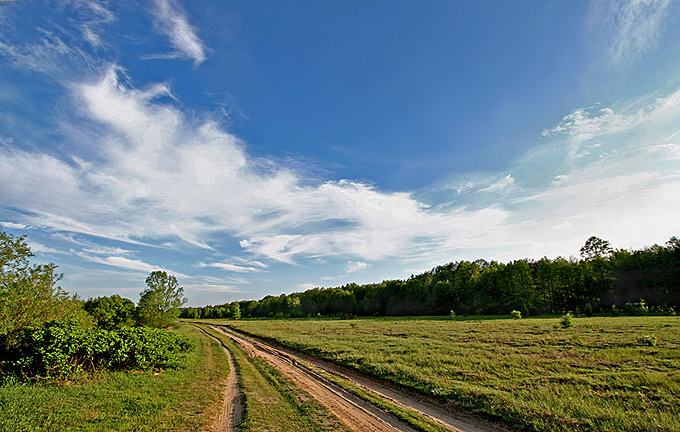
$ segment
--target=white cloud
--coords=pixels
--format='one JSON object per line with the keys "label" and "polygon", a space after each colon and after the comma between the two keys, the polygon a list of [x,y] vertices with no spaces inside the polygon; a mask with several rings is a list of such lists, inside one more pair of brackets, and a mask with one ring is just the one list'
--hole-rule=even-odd
{"label": "white cloud", "polygon": [[495,182],[489,186],[478,191],[482,192],[496,192],[505,190],[511,187],[515,182],[515,180],[511,174],[509,174]]}
{"label": "white cloud", "polygon": [[40,243],[34,241],[30,241],[29,246],[32,252],[35,253],[42,253],[59,254],[63,254],[66,252],[58,250],[54,248],[46,246]]}
{"label": "white cloud", "polygon": [[671,0],[606,0],[593,2],[589,20],[592,26],[605,32],[605,37],[609,44],[609,58],[612,65],[616,67],[628,65],[638,60],[657,46],[660,35],[668,16],[668,10]]}
{"label": "white cloud", "polygon": [[241,273],[247,273],[258,272],[262,271],[261,268],[250,266],[244,266],[227,263],[202,263],[198,265],[201,267],[209,267],[218,268],[223,270]]}
{"label": "white cloud", "polygon": [[[245,151],[243,143],[208,120],[188,119],[176,106],[161,102],[156,96],[172,93],[164,84],[138,90],[124,86],[115,67],[98,80],[76,87],[77,99],[74,105],[95,124],[80,125],[97,132],[86,139],[93,156],[79,160],[63,160],[43,154],[32,154],[6,146],[0,149],[0,203],[30,213],[22,222],[37,226],[141,244],[181,240],[197,247],[221,251],[218,239],[227,236],[238,240],[242,250],[250,259],[234,257],[207,266],[240,273],[254,273],[267,267],[266,260],[297,264],[302,260],[334,257],[350,263],[346,271],[366,269],[366,263],[389,259],[437,264],[452,259],[492,258],[497,259],[562,254],[567,250],[576,251],[588,235],[597,234],[626,245],[676,231],[680,213],[675,203],[680,185],[674,144],[680,117],[680,91],[661,98],[642,98],[626,106],[577,110],[545,133],[545,145],[532,151],[503,173],[458,182],[466,187],[456,188],[454,202],[430,207],[407,192],[384,192],[369,184],[347,180],[313,183],[297,171],[266,160],[255,159]],[[84,252],[90,261],[146,272],[156,268],[125,253]],[[576,157],[586,147],[589,154]],[[488,185],[481,194],[478,185]]]}
{"label": "white cloud", "polygon": [[84,260],[96,263],[142,273],[150,273],[154,271],[165,271],[179,277],[189,278],[189,276],[163,267],[150,264],[138,259],[132,259],[120,256],[101,256],[93,255],[83,251],[74,253]]}
{"label": "white cloud", "polygon": [[348,261],[346,268],[346,272],[348,273],[352,273],[359,272],[365,270],[368,266],[368,264],[364,262],[358,261],[354,262],[352,261]]}
{"label": "white cloud", "polygon": [[187,58],[193,59],[194,63],[198,65],[206,60],[205,48],[203,43],[197,35],[196,30],[188,21],[186,14],[173,0],[155,0],[155,6],[154,13],[159,29],[169,37],[172,45],[177,51],[177,55]]}
{"label": "white cloud", "polygon": [[0,221],[0,227],[3,228],[21,230],[28,228],[28,226],[24,224],[20,223],[16,223],[7,221]]}

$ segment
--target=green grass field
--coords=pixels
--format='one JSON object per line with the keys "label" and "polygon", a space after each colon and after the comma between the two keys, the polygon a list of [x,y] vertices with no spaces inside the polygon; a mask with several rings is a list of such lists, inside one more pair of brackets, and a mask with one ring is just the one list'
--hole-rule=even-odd
{"label": "green grass field", "polygon": [[680,431],[680,318],[674,317],[577,318],[572,329],[558,328],[559,319],[487,320],[466,320],[399,318],[360,319],[354,320],[218,321],[286,344],[445,400],[452,400],[538,431],[584,430],[605,431]]}
{"label": "green grass field", "polygon": [[156,372],[120,372],[103,374],[73,383],[47,384],[26,384],[7,382],[0,388],[0,431],[185,431],[208,430],[221,407],[222,382],[228,374],[228,364],[221,345],[187,325],[177,331],[193,341],[197,348],[187,356],[181,369]]}

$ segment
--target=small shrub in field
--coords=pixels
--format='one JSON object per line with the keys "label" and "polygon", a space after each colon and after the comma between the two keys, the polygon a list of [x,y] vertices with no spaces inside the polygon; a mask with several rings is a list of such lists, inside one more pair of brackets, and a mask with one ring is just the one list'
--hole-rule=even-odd
{"label": "small shrub in field", "polygon": [[641,335],[643,336],[638,336],[637,340],[640,345],[647,346],[655,347],[657,344],[657,337],[654,335]]}
{"label": "small shrub in field", "polygon": [[522,317],[522,316],[521,312],[517,310],[512,310],[510,314],[513,319],[521,319]]}
{"label": "small shrub in field", "polygon": [[645,315],[648,314],[649,310],[649,306],[647,304],[644,299],[640,299],[640,301],[637,306],[637,313],[641,315]]}
{"label": "small shrub in field", "polygon": [[562,328],[571,328],[573,325],[573,317],[571,313],[567,313],[560,318],[560,324]]}
{"label": "small shrub in field", "polygon": [[454,319],[456,315],[455,311],[454,310],[450,310],[450,314],[449,314],[451,319]]}

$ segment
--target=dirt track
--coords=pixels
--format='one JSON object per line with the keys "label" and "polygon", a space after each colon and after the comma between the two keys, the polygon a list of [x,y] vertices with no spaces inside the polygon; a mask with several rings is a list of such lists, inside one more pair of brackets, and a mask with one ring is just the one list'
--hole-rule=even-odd
{"label": "dirt track", "polygon": [[509,430],[463,410],[439,405],[392,385],[359,374],[329,362],[296,351],[232,329],[225,330],[219,327],[210,327],[230,337],[250,355],[262,357],[297,385],[309,393],[351,429],[355,431],[414,431],[414,429],[387,413],[371,405],[314,372],[315,367],[352,382],[353,384],[382,397],[403,408],[415,411],[450,430],[465,432],[499,432]]}
{"label": "dirt track", "polygon": [[[224,401],[220,414],[210,429],[222,432],[233,432],[238,430],[238,426],[242,419],[244,406],[242,400],[242,394],[238,380],[238,372],[232,356],[224,344],[217,340],[221,344],[227,358],[229,366],[229,374],[227,378],[226,386],[223,397]],[[208,333],[204,332],[208,336],[215,338]]]}

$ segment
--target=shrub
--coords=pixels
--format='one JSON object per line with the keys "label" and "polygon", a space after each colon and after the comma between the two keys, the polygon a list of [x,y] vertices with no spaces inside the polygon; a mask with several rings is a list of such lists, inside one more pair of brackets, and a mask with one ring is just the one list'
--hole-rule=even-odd
{"label": "shrub", "polygon": [[37,329],[26,329],[22,333],[18,344],[1,352],[0,370],[28,377],[61,378],[84,371],[171,368],[177,367],[184,353],[193,349],[193,345],[187,340],[167,330],[139,327],[135,328],[127,327],[115,330],[108,330],[99,328],[81,329],[76,322],[68,320],[50,322]]}
{"label": "shrub", "polygon": [[644,315],[648,314],[649,310],[649,308],[647,304],[644,299],[640,299],[640,301],[637,306],[636,310],[638,314],[643,315]]}
{"label": "shrub", "polygon": [[561,317],[560,320],[560,324],[562,328],[571,328],[573,325],[573,317],[571,313],[567,313]]}
{"label": "shrub", "polygon": [[611,308],[611,315],[612,317],[616,317],[620,315],[620,311],[619,310],[614,303]]}
{"label": "shrub", "polygon": [[517,310],[512,310],[510,314],[513,319],[521,319],[522,317],[522,316],[521,312]]}
{"label": "shrub", "polygon": [[637,340],[640,345],[647,346],[655,347],[657,344],[657,337],[654,335],[644,335],[642,336],[638,336]]}
{"label": "shrub", "polygon": [[455,311],[454,310],[450,310],[450,314],[449,314],[451,319],[454,319],[456,315]]}

